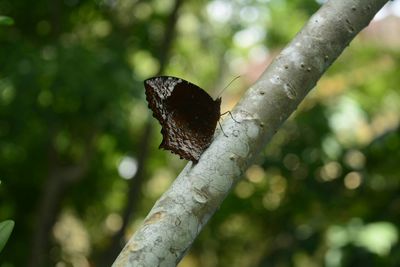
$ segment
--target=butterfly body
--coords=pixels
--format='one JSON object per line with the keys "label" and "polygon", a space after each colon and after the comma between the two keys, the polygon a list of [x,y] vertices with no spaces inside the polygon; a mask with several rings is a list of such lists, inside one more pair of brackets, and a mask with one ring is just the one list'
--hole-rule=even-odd
{"label": "butterfly body", "polygon": [[220,117],[220,113],[221,97],[214,100],[202,89],[196,85],[182,79],[176,77],[166,76],[160,76],[147,79],[144,81],[146,96],[149,107],[153,112],[153,116],[159,121],[162,127],[161,131],[163,138],[160,147],[178,155],[182,158],[192,161],[196,163],[205,149],[210,145],[215,131],[216,125]]}

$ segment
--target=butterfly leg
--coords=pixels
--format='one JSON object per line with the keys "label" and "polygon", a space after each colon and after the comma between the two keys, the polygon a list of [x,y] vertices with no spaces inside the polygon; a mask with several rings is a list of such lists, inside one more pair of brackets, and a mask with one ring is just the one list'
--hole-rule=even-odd
{"label": "butterfly leg", "polygon": [[219,121],[218,120],[219,127],[220,125],[221,130],[225,137],[228,137],[228,135],[224,132],[222,127]]}
{"label": "butterfly leg", "polygon": [[231,112],[229,111],[227,111],[223,113],[219,116],[222,116],[226,114],[229,114],[231,116],[232,120],[238,123],[241,123],[239,121],[235,120]]}

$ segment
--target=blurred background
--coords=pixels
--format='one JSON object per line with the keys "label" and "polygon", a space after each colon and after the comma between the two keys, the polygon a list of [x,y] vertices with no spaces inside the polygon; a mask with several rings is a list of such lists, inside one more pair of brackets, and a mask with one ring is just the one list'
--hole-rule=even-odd
{"label": "blurred background", "polygon": [[[16,227],[0,256],[0,267],[36,266],[110,266],[127,239],[134,232],[156,200],[168,187],[186,163],[171,153],[157,149],[161,141],[160,127],[148,109],[144,95],[143,80],[158,73],[178,76],[197,84],[214,96],[237,75],[241,75],[222,95],[222,111],[230,110],[276,55],[294,36],[323,1],[307,0],[215,0],[211,1],[153,0],[62,0],[44,1],[0,0],[0,14],[14,19],[13,25],[0,25],[0,220],[13,219]],[[179,266],[183,267],[252,266],[329,266],[400,266],[400,128],[400,1],[395,1],[386,6],[336,61],[290,119],[285,123],[207,225]]]}

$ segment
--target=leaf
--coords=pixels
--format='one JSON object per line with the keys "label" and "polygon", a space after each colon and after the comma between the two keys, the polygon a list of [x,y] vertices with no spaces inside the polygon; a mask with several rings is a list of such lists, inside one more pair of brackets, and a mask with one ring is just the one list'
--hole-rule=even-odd
{"label": "leaf", "polygon": [[10,236],[15,224],[14,221],[10,220],[7,220],[0,223],[0,252],[1,252],[9,238],[9,236]]}
{"label": "leaf", "polygon": [[5,16],[0,16],[0,25],[5,25],[9,26],[14,24],[14,20],[12,18]]}

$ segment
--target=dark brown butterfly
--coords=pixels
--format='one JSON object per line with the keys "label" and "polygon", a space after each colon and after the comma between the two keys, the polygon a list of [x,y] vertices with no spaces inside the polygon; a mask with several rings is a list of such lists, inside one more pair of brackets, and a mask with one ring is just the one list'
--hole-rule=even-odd
{"label": "dark brown butterfly", "polygon": [[144,81],[146,97],[149,107],[152,111],[154,116],[160,123],[162,127],[161,131],[163,139],[159,147],[168,150],[180,156],[180,157],[197,163],[202,153],[211,143],[220,114],[221,98],[214,100],[200,87],[180,78],[168,76],[159,76],[150,78]]}

